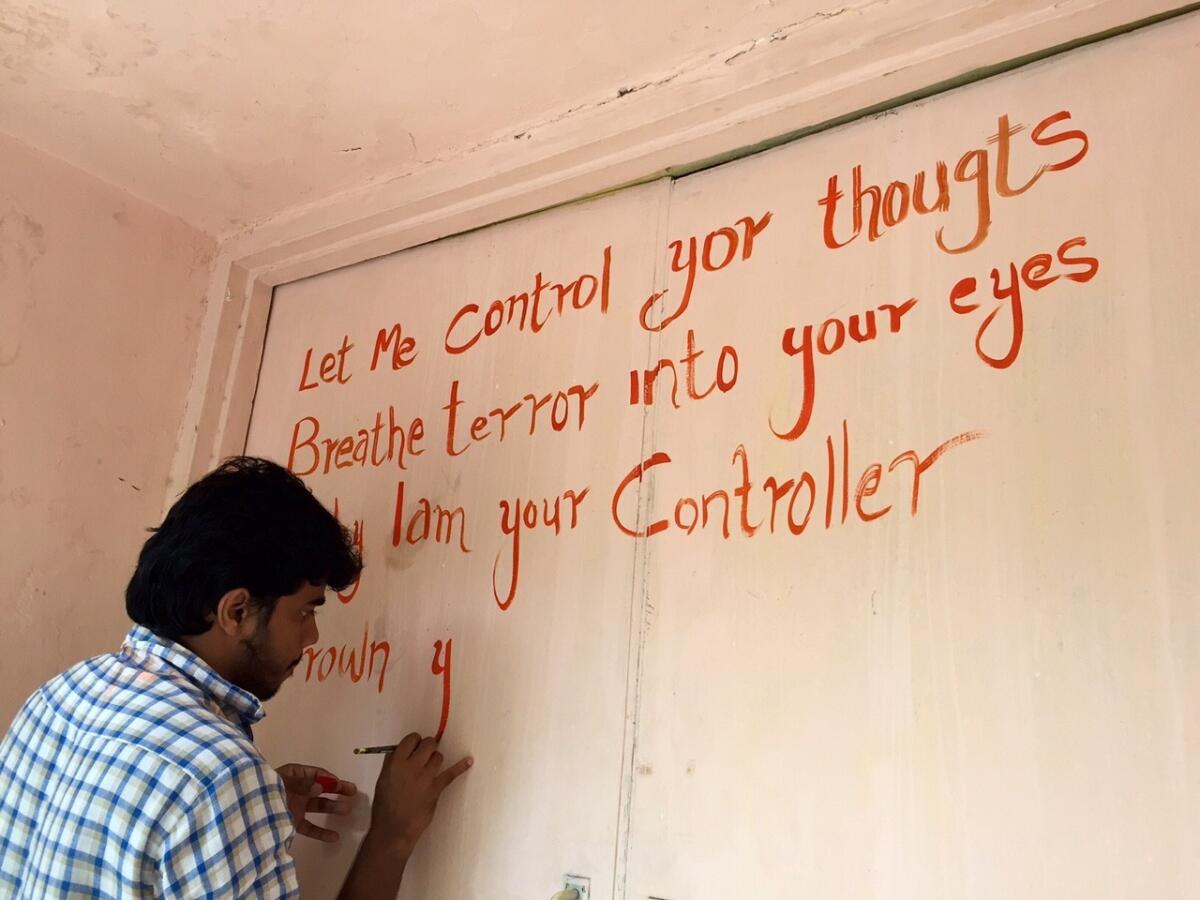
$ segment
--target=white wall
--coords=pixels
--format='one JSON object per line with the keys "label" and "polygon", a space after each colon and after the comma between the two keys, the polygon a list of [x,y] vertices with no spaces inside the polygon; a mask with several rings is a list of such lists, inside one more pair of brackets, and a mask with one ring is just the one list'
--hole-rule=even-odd
{"label": "white wall", "polygon": [[5,727],[26,696],[41,682],[80,658],[114,648],[126,627],[122,593],[146,530],[160,520],[166,482],[193,365],[214,241],[177,218],[9,137],[0,138],[0,437],[0,601],[5,608],[0,637],[0,723]]}

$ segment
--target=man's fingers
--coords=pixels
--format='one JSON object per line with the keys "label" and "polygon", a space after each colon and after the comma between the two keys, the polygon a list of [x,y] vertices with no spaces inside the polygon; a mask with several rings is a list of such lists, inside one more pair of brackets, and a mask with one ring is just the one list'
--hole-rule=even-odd
{"label": "man's fingers", "polygon": [[310,822],[306,818],[296,823],[296,828],[297,832],[307,837],[329,843],[337,842],[339,838],[338,832],[328,829],[322,828]]}
{"label": "man's fingers", "polygon": [[295,764],[288,764],[278,768],[277,770],[288,792],[301,795],[308,794],[330,793],[351,796],[358,792],[355,783],[340,779],[331,772],[321,767]]}
{"label": "man's fingers", "polygon": [[435,750],[430,756],[427,767],[434,769],[436,771],[440,769],[444,761],[444,757],[443,754]]}
{"label": "man's fingers", "polygon": [[412,755],[413,762],[423,766],[428,764],[430,758],[436,750],[437,743],[433,737],[427,737],[422,740]]}
{"label": "man's fingers", "polygon": [[455,780],[468,770],[473,764],[473,758],[469,757],[465,757],[449,768],[439,774],[436,779],[435,783],[439,793],[444,790]]}
{"label": "man's fingers", "polygon": [[290,763],[279,767],[276,771],[283,781],[286,789],[296,793],[305,793],[312,782],[314,775],[321,770],[314,767]]}
{"label": "man's fingers", "polygon": [[421,742],[421,738],[420,734],[413,732],[404,737],[395,750],[393,755],[401,759],[406,759],[412,756],[414,751],[417,749]]}
{"label": "man's fingers", "polygon": [[352,782],[342,780],[321,770],[322,774],[317,775],[314,782],[318,787],[321,794],[336,794],[346,796],[352,796],[357,793],[357,786]]}
{"label": "man's fingers", "polygon": [[353,809],[353,801],[348,798],[337,798],[320,797],[308,801],[305,808],[307,812],[337,815],[349,815]]}

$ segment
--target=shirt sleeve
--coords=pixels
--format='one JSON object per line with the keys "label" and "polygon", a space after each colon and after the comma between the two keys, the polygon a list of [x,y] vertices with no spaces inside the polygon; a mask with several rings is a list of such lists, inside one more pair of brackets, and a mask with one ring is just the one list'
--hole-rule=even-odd
{"label": "shirt sleeve", "polygon": [[248,900],[255,897],[265,900],[294,900],[300,896],[297,876],[290,850],[294,829],[281,779],[264,761],[249,759],[204,785],[200,794],[188,808],[167,838],[160,868],[163,900],[192,900],[197,897],[218,900]]}
{"label": "shirt sleeve", "polygon": [[0,744],[0,896],[9,896],[8,891],[16,892],[23,884],[27,857],[36,832],[45,796],[38,786],[49,782],[51,768],[64,739],[54,728],[47,704],[40,690],[26,701]]}

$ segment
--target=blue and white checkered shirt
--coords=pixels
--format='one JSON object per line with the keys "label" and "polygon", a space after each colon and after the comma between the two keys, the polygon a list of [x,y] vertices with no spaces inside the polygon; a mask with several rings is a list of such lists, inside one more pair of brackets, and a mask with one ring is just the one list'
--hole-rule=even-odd
{"label": "blue and white checkered shirt", "polygon": [[61,898],[295,898],[300,894],[289,848],[294,833],[282,780],[253,746],[250,726],[264,715],[260,700],[222,678],[192,652],[137,625],[129,633],[120,652],[83,661],[41,687],[23,706],[0,747],[0,897],[45,900]]}

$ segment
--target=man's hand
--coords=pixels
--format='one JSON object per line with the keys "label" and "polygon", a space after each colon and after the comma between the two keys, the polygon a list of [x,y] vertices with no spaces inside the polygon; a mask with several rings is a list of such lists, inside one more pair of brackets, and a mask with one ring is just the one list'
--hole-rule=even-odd
{"label": "man's hand", "polygon": [[371,831],[374,837],[390,843],[405,856],[410,855],[415,844],[432,820],[442,792],[471,766],[473,761],[469,756],[442,771],[443,755],[437,751],[435,739],[412,733],[405,737],[385,761],[377,782],[371,817]]}
{"label": "man's hand", "polygon": [[414,733],[408,735],[386,759],[376,784],[370,826],[339,895],[339,900],[394,900],[415,844],[432,820],[442,792],[474,763],[469,756],[442,771],[443,755],[436,750],[436,740]]}
{"label": "man's hand", "polygon": [[[310,813],[346,815],[351,812],[353,802],[350,798],[357,792],[356,786],[351,782],[341,780],[323,768],[296,764],[286,764],[277,770],[283,781],[286,789],[288,806],[297,832],[305,836],[326,842],[336,842],[339,838],[339,832],[318,826],[308,820],[305,814]],[[317,780],[318,775],[332,787],[324,788]],[[336,794],[336,798],[321,797],[323,793]]]}

